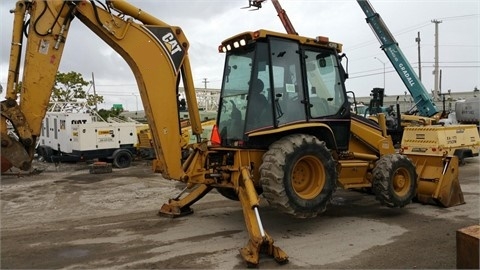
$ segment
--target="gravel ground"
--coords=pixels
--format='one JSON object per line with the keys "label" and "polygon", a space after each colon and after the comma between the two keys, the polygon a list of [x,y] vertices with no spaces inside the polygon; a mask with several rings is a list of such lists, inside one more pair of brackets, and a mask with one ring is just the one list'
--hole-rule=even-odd
{"label": "gravel ground", "polygon": [[[187,268],[229,269],[246,267],[238,251],[248,240],[239,203],[225,198],[213,191],[193,206],[195,214],[175,219],[160,217],[155,215],[162,204],[179,193],[182,186],[177,182],[162,179],[160,175],[152,173],[149,162],[141,161],[126,169],[114,169],[112,174],[90,175],[86,164],[61,164],[57,166],[45,163],[34,164],[42,173],[30,176],[18,174],[2,175],[0,192],[1,198],[1,269],[50,269],[55,268],[72,269],[113,268],[118,269]],[[479,158],[471,158],[460,169],[460,180],[467,204],[449,208],[441,208],[429,205],[411,204],[402,209],[391,209],[383,207],[370,195],[358,192],[337,190],[333,202],[324,214],[314,219],[300,220],[279,213],[262,202],[261,215],[265,228],[277,243],[290,257],[289,263],[281,266],[268,257],[261,257],[259,268],[327,268],[331,269],[390,268],[456,268],[456,252],[455,233],[458,229],[479,223],[480,212]]]}

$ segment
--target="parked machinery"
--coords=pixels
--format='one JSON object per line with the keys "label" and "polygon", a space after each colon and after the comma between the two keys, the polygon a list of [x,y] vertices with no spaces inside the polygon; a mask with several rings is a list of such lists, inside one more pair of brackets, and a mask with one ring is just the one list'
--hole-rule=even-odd
{"label": "parked machinery", "polygon": [[[215,188],[227,198],[240,201],[249,237],[248,244],[239,251],[248,265],[258,265],[260,252],[272,256],[281,264],[288,260],[287,254],[278,247],[263,227],[259,212],[259,194],[280,211],[302,218],[314,217],[325,211],[337,186],[347,189],[369,187],[381,203],[390,207],[402,207],[409,203],[415,195],[418,181],[429,181],[429,187],[424,189],[425,195],[435,198],[434,189],[440,185],[458,185],[457,158],[432,156],[415,153],[418,161],[428,163],[430,170],[418,170],[409,156],[396,153],[391,139],[386,132],[385,117],[379,114],[379,125],[373,125],[351,114],[344,83],[347,76],[341,64],[343,46],[324,37],[311,38],[262,30],[241,33],[223,41],[218,50],[226,56],[216,127],[212,131],[211,143],[201,139],[202,130],[187,51],[189,44],[181,28],[169,25],[124,1],[109,1],[100,6],[94,1],[18,1],[14,11],[15,17],[6,100],[1,102],[2,172],[13,166],[26,170],[30,168],[35,148],[33,143],[40,134],[41,126],[72,19],[77,18],[122,56],[130,66],[136,79],[151,131],[158,168],[164,178],[185,182],[188,189],[161,207],[160,214],[176,217],[192,213],[191,206]],[[197,139],[187,157],[183,159],[182,138],[177,100],[180,79],[184,86],[192,133]],[[14,90],[18,83],[23,30],[28,32],[21,93],[19,104]],[[7,120],[13,124],[18,138],[8,137],[6,129]],[[449,197],[457,196],[462,191],[456,190]],[[31,26],[25,30],[27,19]]]}
{"label": "parked machinery", "polygon": [[[429,94],[406,58],[394,37],[379,14],[373,8],[368,0],[356,0],[367,17],[366,20],[379,41],[384,52],[411,95],[416,105],[407,113],[399,116],[400,123],[390,127],[390,134],[396,137],[404,149],[423,149],[433,141],[436,149],[446,149],[446,153],[440,150],[435,153],[436,155],[453,154],[457,155],[462,162],[467,157],[479,156],[480,139],[478,131],[475,125],[455,125],[451,127],[444,127],[439,124],[440,119],[447,117],[447,113],[437,108]],[[450,139],[441,140],[445,136]],[[412,140],[413,136],[417,138],[415,141]],[[413,115],[415,110],[417,115]],[[477,102],[477,111],[479,106]],[[406,130],[405,127],[411,127]],[[455,130],[454,134],[451,130]]]}

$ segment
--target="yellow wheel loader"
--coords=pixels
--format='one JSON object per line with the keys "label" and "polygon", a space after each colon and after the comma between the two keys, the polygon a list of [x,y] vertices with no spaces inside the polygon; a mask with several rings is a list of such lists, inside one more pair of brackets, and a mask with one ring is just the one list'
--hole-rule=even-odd
{"label": "yellow wheel loader", "polygon": [[[174,217],[192,213],[192,205],[215,188],[227,198],[240,201],[249,237],[247,244],[239,251],[248,266],[259,264],[260,252],[272,256],[279,263],[286,263],[289,256],[277,246],[264,228],[259,211],[260,195],[280,211],[302,218],[313,217],[325,211],[337,186],[347,189],[371,188],[379,202],[389,207],[404,207],[415,197],[419,181],[428,181],[428,187],[422,188],[427,196],[436,197],[435,190],[440,183],[454,183],[458,174],[455,158],[446,157],[420,157],[415,162],[423,164],[424,171],[415,166],[412,157],[396,153],[390,138],[386,133],[384,117],[379,116],[379,125],[366,122],[351,115],[344,82],[347,77],[341,63],[342,45],[322,36],[311,38],[262,30],[241,33],[222,42],[218,50],[226,54],[217,123],[213,129],[211,142],[201,139],[202,129],[188,55],[189,44],[181,28],[169,25],[144,11],[120,0],[110,1],[100,5],[95,1],[18,1],[14,10],[14,24],[6,99],[1,102],[1,150],[2,172],[14,166],[29,171],[35,149],[35,142],[39,135],[71,22],[77,18],[123,57],[134,73],[150,128],[157,161],[156,166],[164,178],[186,183],[186,190],[162,206],[159,213]],[[180,80],[184,86],[192,132],[197,138],[187,158],[182,156],[184,141],[182,135],[177,98]],[[19,102],[15,90],[19,82],[22,45],[27,44]],[[14,126],[16,136],[7,135],[7,120]],[[27,33],[24,43],[23,31]]]}

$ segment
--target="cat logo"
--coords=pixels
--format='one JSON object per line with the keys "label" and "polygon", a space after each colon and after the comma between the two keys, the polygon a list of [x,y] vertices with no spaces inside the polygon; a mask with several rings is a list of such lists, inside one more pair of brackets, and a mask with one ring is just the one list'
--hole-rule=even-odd
{"label": "cat logo", "polygon": [[85,119],[82,119],[78,120],[71,120],[71,124],[84,124],[88,121]]}
{"label": "cat logo", "polygon": [[144,26],[151,34],[153,39],[157,40],[158,44],[162,47],[165,52],[165,56],[167,56],[172,68],[177,75],[183,62],[183,60],[186,55],[186,51],[188,47],[188,43],[185,41],[184,43],[180,42],[178,37],[174,33],[171,27],[149,26]]}
{"label": "cat logo", "polygon": [[171,55],[173,55],[178,52],[181,52],[182,50],[180,46],[172,33],[167,33],[162,37],[162,41],[166,42],[164,44],[168,50],[169,50]]}

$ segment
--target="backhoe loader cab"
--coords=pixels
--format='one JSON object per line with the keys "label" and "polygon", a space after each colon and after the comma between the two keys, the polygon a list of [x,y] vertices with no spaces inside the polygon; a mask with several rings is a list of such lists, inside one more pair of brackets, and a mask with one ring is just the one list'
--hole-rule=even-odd
{"label": "backhoe loader cab", "polygon": [[220,109],[218,115],[218,127],[223,147],[255,147],[266,148],[272,143],[289,133],[302,131],[317,136],[327,142],[329,148],[347,149],[348,145],[350,124],[350,112],[344,86],[345,76],[338,54],[341,50],[340,44],[301,37],[260,30],[261,31],[243,33],[223,42],[219,48],[221,52],[226,52],[225,69],[221,93]]}

